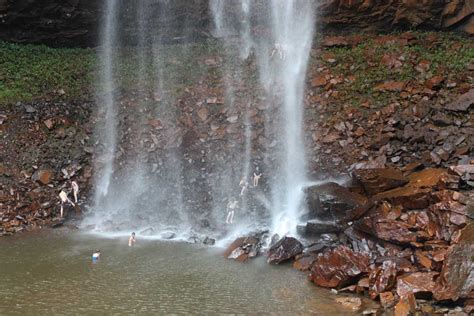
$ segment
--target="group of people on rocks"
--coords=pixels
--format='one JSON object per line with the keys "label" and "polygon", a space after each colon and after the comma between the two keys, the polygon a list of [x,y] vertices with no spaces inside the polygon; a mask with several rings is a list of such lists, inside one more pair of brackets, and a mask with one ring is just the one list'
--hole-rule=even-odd
{"label": "group of people on rocks", "polygon": [[59,193],[60,203],[60,218],[64,218],[64,204],[69,204],[75,207],[78,202],[79,187],[76,181],[72,181],[71,184],[71,190],[73,194],[74,198],[74,202],[69,199],[68,194],[67,192],[63,190]]}
{"label": "group of people on rocks", "polygon": [[[227,211],[226,224],[232,224],[235,213],[235,210],[239,208],[239,202],[238,200],[234,198],[230,198],[227,204],[226,209]],[[250,186],[245,175],[240,181],[239,183],[240,191],[240,197],[243,197],[250,187]],[[262,173],[260,172],[258,166],[253,174],[252,179],[252,187],[254,188],[258,187],[261,176],[262,178]]]}

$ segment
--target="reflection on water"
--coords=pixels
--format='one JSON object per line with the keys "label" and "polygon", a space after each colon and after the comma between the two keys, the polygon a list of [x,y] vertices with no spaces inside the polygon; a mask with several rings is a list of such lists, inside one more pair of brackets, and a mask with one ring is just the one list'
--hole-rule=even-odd
{"label": "reflection on water", "polygon": [[[190,244],[156,241],[139,240],[136,247],[127,247],[127,239],[103,239],[74,232],[56,230],[0,239],[0,314],[109,314],[152,313],[199,314],[231,313],[250,314],[262,313],[291,314],[351,314],[351,312],[336,304],[334,295],[309,283],[304,274],[283,266],[269,266],[262,260],[255,260],[248,264],[241,264],[221,258],[220,249],[204,248]],[[91,253],[98,248],[103,254],[98,264],[91,263]]]}

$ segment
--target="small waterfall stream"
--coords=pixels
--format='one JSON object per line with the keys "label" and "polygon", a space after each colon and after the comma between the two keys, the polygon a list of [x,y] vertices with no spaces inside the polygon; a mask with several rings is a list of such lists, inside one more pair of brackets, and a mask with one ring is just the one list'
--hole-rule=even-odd
{"label": "small waterfall stream", "polygon": [[[103,91],[98,91],[99,119],[97,130],[99,151],[96,155],[96,190],[93,214],[86,219],[86,224],[94,224],[98,232],[128,232],[133,230],[157,236],[164,231],[186,238],[196,233],[210,234],[222,238],[265,229],[278,234],[294,234],[299,218],[304,210],[303,185],[307,182],[303,133],[304,87],[315,23],[313,0],[236,1],[209,0],[213,21],[212,34],[217,40],[197,40],[192,33],[191,21],[184,19],[170,37],[167,28],[162,27],[164,21],[184,7],[179,1],[157,0],[142,0],[132,3],[121,0],[107,0],[102,28],[100,61],[102,66],[98,85]],[[231,201],[238,201],[235,224],[225,224],[228,206]],[[263,174],[259,186],[253,186],[253,174]],[[125,84],[129,71],[135,79]],[[130,19],[121,18],[127,13],[134,17]]]}

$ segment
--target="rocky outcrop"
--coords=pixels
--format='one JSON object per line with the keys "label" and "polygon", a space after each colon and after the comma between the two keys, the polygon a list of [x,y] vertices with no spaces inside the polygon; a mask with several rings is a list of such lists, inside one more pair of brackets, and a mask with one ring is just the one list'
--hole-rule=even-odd
{"label": "rocky outcrop", "polygon": [[[442,0],[408,1],[396,0],[392,1],[366,0],[324,0],[316,8],[321,26],[327,29],[387,31],[397,29],[418,28],[434,30],[453,29],[474,34],[474,4],[469,0],[459,0],[447,2]],[[64,1],[56,0],[0,0],[0,39],[18,42],[37,43],[45,43],[55,45],[91,46],[96,45],[105,1],[69,0]],[[149,11],[160,34],[164,35],[164,41],[184,37],[209,36],[212,26],[208,0],[188,1],[182,0],[167,3],[168,8],[166,14],[162,14],[163,4],[158,1],[149,1]],[[136,1],[125,0],[120,3],[124,8],[120,17],[124,23],[136,14]],[[127,33],[136,33],[136,24],[127,26]],[[256,11],[262,6],[255,4]]]}

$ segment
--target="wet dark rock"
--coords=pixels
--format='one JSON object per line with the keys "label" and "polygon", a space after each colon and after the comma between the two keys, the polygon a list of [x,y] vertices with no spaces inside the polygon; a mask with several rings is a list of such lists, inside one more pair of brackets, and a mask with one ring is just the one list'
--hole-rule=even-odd
{"label": "wet dark rock", "polygon": [[341,245],[333,249],[328,250],[318,255],[317,259],[312,266],[309,278],[313,282],[319,286],[333,288],[339,288],[357,281],[357,277],[364,273],[368,272],[369,258],[368,254],[360,252],[355,252],[346,246]]}
{"label": "wet dark rock", "polygon": [[306,225],[298,225],[297,228],[297,233],[303,236],[310,236],[319,235],[327,233],[335,233],[340,232],[343,230],[343,226],[332,222],[321,222],[317,220],[307,221]]}
{"label": "wet dark rock", "polygon": [[284,261],[289,260],[293,258],[297,255],[303,252],[304,248],[301,242],[299,242],[296,238],[292,237],[283,237],[279,241],[269,248],[267,255],[267,262],[273,264],[278,264]]}
{"label": "wet dark rock", "polygon": [[355,208],[363,206],[368,201],[365,197],[359,194],[352,192],[348,189],[336,183],[330,182],[323,184],[310,187],[305,190],[307,203],[312,216],[317,219],[322,220],[336,221],[345,218],[347,212]]}
{"label": "wet dark rock", "polygon": [[354,179],[362,185],[366,193],[371,196],[394,188],[402,186],[407,183],[408,183],[408,179],[404,176],[402,172],[396,169],[385,168],[378,168],[376,169],[360,169],[353,171],[352,175]]}
{"label": "wet dark rock", "polygon": [[166,239],[167,240],[172,239],[176,237],[176,233],[175,233],[171,231],[166,231],[161,233],[160,233],[159,237],[162,239]]}
{"label": "wet dark rock", "polygon": [[206,236],[203,241],[203,244],[208,245],[214,245],[216,241],[214,238],[211,238]]}
{"label": "wet dark rock", "polygon": [[228,246],[224,253],[224,257],[235,260],[240,262],[244,262],[251,258],[256,257],[260,249],[261,243],[260,245],[260,240],[251,236],[246,237],[241,237],[236,239],[232,244]]}

